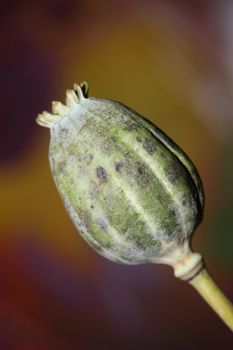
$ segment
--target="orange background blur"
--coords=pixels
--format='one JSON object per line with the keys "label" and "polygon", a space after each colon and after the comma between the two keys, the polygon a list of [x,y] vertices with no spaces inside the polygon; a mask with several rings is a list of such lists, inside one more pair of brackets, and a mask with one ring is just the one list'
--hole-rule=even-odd
{"label": "orange background blur", "polygon": [[89,81],[91,96],[119,100],[145,115],[160,127],[186,151],[197,166],[203,180],[206,196],[206,207],[204,221],[198,229],[193,242],[194,249],[203,254],[210,272],[229,297],[233,300],[233,155],[233,1],[194,1],[104,0],[90,1],[80,0],[14,1],[1,1],[0,9],[1,43],[0,68],[1,129],[0,148],[0,279],[0,350],[71,350],[206,349],[231,349],[232,334],[189,285],[175,279],[169,267],[158,265],[145,265],[130,267],[115,264],[97,255],[83,240],[70,221],[53,183],[47,160],[49,132],[35,124],[35,117],[43,110],[50,110],[51,100],[65,101],[65,89],[72,87],[74,82]]}

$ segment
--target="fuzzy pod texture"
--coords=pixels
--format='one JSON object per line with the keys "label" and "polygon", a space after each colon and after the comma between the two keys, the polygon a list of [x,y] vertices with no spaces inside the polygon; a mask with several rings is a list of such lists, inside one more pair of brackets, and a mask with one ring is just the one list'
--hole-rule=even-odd
{"label": "fuzzy pod texture", "polygon": [[126,264],[136,264],[166,261],[166,257],[178,248],[187,245],[191,235],[202,218],[204,203],[204,195],[201,181],[194,165],[184,152],[163,132],[149,121],[130,108],[118,102],[88,97],[88,86],[85,82],[79,85],[74,84],[74,90],[68,90],[66,96],[66,106],[58,102],[52,102],[52,114],[44,112],[37,117],[38,124],[50,128],[51,136],[49,150],[49,160],[54,180],[68,212],[76,227],[87,242],[100,254],[113,261]]}

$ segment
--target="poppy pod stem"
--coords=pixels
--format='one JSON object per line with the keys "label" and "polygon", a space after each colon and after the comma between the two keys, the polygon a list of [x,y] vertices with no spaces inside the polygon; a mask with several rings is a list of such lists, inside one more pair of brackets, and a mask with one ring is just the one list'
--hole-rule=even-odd
{"label": "poppy pod stem", "polygon": [[202,297],[217,314],[229,328],[233,331],[233,306],[231,302],[224,294],[216,284],[208,273],[204,265],[202,256],[198,253],[192,252],[189,244],[185,250],[179,249],[173,256],[174,261],[169,263],[174,269],[175,278],[176,277],[185,281],[192,285]]}
{"label": "poppy pod stem", "polygon": [[203,298],[218,315],[229,328],[233,331],[233,306],[231,302],[224,294],[216,284],[208,273],[204,267],[195,277],[188,281],[198,292]]}

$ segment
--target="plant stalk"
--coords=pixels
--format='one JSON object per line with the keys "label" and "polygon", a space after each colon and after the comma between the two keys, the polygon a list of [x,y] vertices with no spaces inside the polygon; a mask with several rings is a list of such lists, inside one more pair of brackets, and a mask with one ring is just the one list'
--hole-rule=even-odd
{"label": "plant stalk", "polygon": [[199,253],[193,252],[188,244],[183,251],[181,248],[177,249],[172,256],[172,265],[174,269],[174,273],[176,277],[182,280],[189,282],[198,292],[203,298],[218,315],[229,328],[233,331],[233,306],[231,302],[224,294],[219,288],[210,276],[205,268],[204,263],[202,257]]}
{"label": "plant stalk", "polygon": [[228,327],[233,331],[233,306],[231,302],[224,294],[219,288],[213,280],[208,273],[204,267],[195,277],[188,281],[199,293],[204,299],[219,316]]}

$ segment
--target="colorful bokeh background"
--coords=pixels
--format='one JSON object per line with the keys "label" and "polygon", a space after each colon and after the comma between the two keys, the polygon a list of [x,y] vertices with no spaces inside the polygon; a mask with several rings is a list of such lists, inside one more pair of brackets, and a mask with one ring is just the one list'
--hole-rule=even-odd
{"label": "colorful bokeh background", "polygon": [[120,100],[145,115],[171,136],[192,158],[202,176],[206,195],[206,207],[204,221],[195,234],[192,247],[204,255],[209,271],[228,296],[233,300],[233,57],[233,1],[123,0],[78,0],[16,1],[8,0],[0,3],[1,48],[0,63],[1,128],[0,149],[0,281],[0,350],[43,350],[188,349],[231,349],[233,343],[232,334],[189,285],[174,278],[171,268],[160,265],[145,265],[130,267],[115,264],[99,256],[85,243],[72,224],[57,193],[50,173],[47,156],[49,132],[35,124],[35,117],[43,110],[50,110],[51,100],[64,101],[66,89],[72,87],[74,82],[89,81],[91,96]]}

